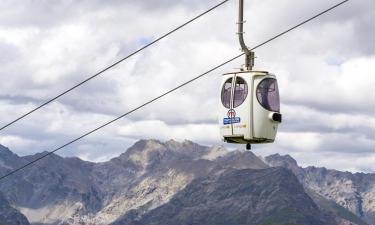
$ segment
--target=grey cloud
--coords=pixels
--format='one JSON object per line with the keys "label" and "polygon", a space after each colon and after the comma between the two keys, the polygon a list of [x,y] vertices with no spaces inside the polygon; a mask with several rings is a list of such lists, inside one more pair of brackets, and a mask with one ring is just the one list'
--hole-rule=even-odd
{"label": "grey cloud", "polygon": [[200,7],[209,3],[207,1],[189,0],[172,1],[170,0],[152,0],[144,1],[122,0],[108,0],[104,1],[98,0],[86,0],[70,1],[66,0],[58,1],[36,1],[30,0],[20,1],[5,0],[0,2],[0,11],[5,12],[0,15],[0,26],[7,27],[52,27],[61,25],[67,22],[74,23],[77,17],[84,16],[86,14],[100,13],[102,11],[110,10],[116,8],[132,8],[137,7],[144,11],[153,11],[158,10],[163,11],[168,10],[178,5],[192,9]]}
{"label": "grey cloud", "polygon": [[[365,137],[371,140],[375,140],[375,128],[370,128],[363,126],[353,127],[349,127],[337,128],[331,127],[331,124],[326,124],[315,121],[311,117],[311,121],[298,121],[298,118],[288,120],[284,120],[282,124],[279,129],[280,132],[311,132],[323,134],[328,134],[332,133],[341,134],[361,134]],[[375,145],[372,147],[375,148]]]}
{"label": "grey cloud", "polygon": [[[323,19],[323,23],[328,24],[332,23],[337,26],[342,26],[346,28],[346,33],[345,31],[341,34],[336,37],[342,40],[336,40],[338,41],[331,40],[330,45],[335,47],[339,53],[343,54],[347,54],[347,57],[351,57],[355,55],[352,54],[361,55],[375,55],[375,49],[374,45],[369,45],[375,38],[375,26],[373,22],[373,18],[375,17],[375,13],[373,9],[375,8],[375,2],[370,0],[362,0],[360,1],[349,1],[339,8],[331,13]],[[346,37],[350,36],[350,38]],[[338,45],[339,43],[341,47]]]}
{"label": "grey cloud", "polygon": [[17,47],[13,45],[8,43],[4,43],[0,42],[0,54],[1,52],[0,59],[0,64],[7,64],[16,60],[18,56],[19,56]]}
{"label": "grey cloud", "polygon": [[17,1],[5,0],[0,3],[0,9],[3,12],[0,16],[0,26],[12,27],[39,26],[53,26],[61,23],[72,17],[76,13],[78,8],[77,5],[69,4],[68,1],[46,1],[38,3],[34,1],[30,0],[24,1]]}
{"label": "grey cloud", "polygon": [[[363,0],[359,1],[350,1],[315,20],[308,23],[278,40],[274,41],[271,45],[278,46],[285,52],[297,45],[307,55],[321,55],[325,53],[330,53],[335,55],[335,57],[341,57],[346,60],[365,55],[374,55],[374,50],[373,45],[368,45],[375,37],[372,20],[375,16],[375,12],[372,10],[375,6],[375,2],[371,0]],[[252,33],[251,39],[258,42],[294,25],[339,2],[340,1],[327,1],[319,0],[317,1],[299,1],[275,2],[269,1],[257,2],[253,7],[249,9],[247,15],[262,16],[262,20],[256,20],[249,16],[249,21],[245,28]],[[273,8],[269,8],[268,4],[272,4]]]}
{"label": "grey cloud", "polygon": [[363,114],[371,116],[375,113],[375,107],[374,102],[369,99],[368,105],[365,105],[354,102],[342,101],[339,99],[332,99],[332,101],[328,102],[322,102],[318,100],[315,101],[311,99],[291,100],[284,98],[283,101],[285,104],[292,105],[296,105],[309,107],[315,110],[318,110],[322,112],[329,113],[337,114],[341,113],[354,114]]}
{"label": "grey cloud", "polygon": [[[184,8],[195,9],[196,9],[203,6],[207,6],[210,4],[214,5],[215,4],[219,3],[221,1],[209,1],[189,0],[180,0],[176,1],[172,0],[147,0],[145,1],[139,1],[138,4],[139,4],[144,8],[148,10],[165,10],[172,7],[177,6],[183,6]],[[132,2],[134,1],[130,1],[128,2]]]}
{"label": "grey cloud", "polygon": [[76,157],[78,156],[86,160],[99,162],[97,161],[106,161],[114,157],[116,157],[120,154],[125,152],[128,146],[132,146],[131,145],[138,140],[136,140],[117,136],[97,135],[76,143],[58,152],[59,155],[71,157]]}
{"label": "grey cloud", "polygon": [[0,95],[0,100],[6,101],[11,103],[9,104],[15,104],[15,105],[31,103],[36,104],[38,105],[42,103],[39,99],[34,98],[23,95]]}
{"label": "grey cloud", "polygon": [[[362,0],[360,1],[349,1],[330,16],[326,18],[328,22],[335,23],[338,27],[341,24],[345,25],[349,25],[347,32],[342,34],[342,40],[348,40],[342,44],[347,51],[343,52],[345,54],[352,54],[355,52],[359,52],[366,55],[375,55],[375,45],[369,45],[375,38],[375,26],[373,22],[373,18],[375,17],[375,11],[373,10],[375,7],[375,2],[371,0]],[[347,35],[352,35],[351,39],[346,38]]]}

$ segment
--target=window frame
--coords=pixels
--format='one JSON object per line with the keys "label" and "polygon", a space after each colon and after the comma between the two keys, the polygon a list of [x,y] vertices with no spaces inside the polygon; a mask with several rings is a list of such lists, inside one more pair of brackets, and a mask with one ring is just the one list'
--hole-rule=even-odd
{"label": "window frame", "polygon": [[[249,87],[246,81],[243,77],[237,76],[236,75],[235,79],[233,91],[233,98],[230,99],[233,101],[233,108],[237,108],[241,106],[246,100],[248,98],[249,92]],[[244,82],[243,83],[245,86],[246,93],[245,98],[242,99],[240,105],[239,103],[236,107],[235,104],[235,99],[236,95],[235,95],[237,80],[240,79]]]}
{"label": "window frame", "polygon": [[[269,111],[276,112],[280,112],[280,95],[278,85],[277,79],[275,78],[269,77],[261,80],[258,84],[255,90],[255,95],[258,102],[263,108]],[[270,105],[267,105],[270,107],[267,107],[263,104],[261,102],[258,97],[258,91],[259,87],[262,83],[266,81],[267,80],[272,80],[276,83],[276,87],[275,87],[274,91],[277,92],[278,102],[278,111],[271,109]]]}
{"label": "window frame", "polygon": [[[221,102],[224,107],[228,109],[231,109],[232,103],[232,99],[233,85],[233,81],[234,77],[229,77],[231,78],[226,79],[222,86],[221,91]],[[230,85],[231,83],[230,88],[229,101],[229,105],[228,107],[224,104],[223,97],[225,85],[227,84],[229,80],[231,80]]]}

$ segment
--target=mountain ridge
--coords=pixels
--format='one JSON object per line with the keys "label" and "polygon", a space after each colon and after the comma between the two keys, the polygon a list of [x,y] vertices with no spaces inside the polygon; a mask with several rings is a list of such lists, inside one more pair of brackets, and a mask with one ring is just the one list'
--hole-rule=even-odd
{"label": "mountain ridge", "polygon": [[[233,170],[226,170],[220,174],[195,180],[187,186],[187,188],[180,192],[168,203],[156,209],[149,212],[134,224],[141,225],[145,224],[156,225],[170,225],[195,224],[218,225],[222,224],[231,225],[251,225],[273,223],[290,223],[312,225],[336,225],[336,223],[327,219],[321,214],[316,206],[303,191],[303,189],[296,178],[287,170],[282,168],[269,168],[258,170],[249,169]],[[303,201],[303,205],[307,208],[296,208],[302,205],[299,201]],[[235,183],[239,179],[245,182]],[[270,204],[270,202],[275,202],[279,204]],[[115,224],[125,224],[120,222]],[[221,191],[225,188],[226,192]]]}
{"label": "mountain ridge", "polygon": [[355,214],[359,217],[375,225],[375,202],[373,201],[375,198],[375,174],[357,173],[344,172],[336,170],[330,170],[323,167],[318,167],[310,166],[305,168],[299,167],[295,160],[290,160],[291,156],[282,156],[278,154],[266,156],[264,160],[271,166],[279,166],[284,167],[292,171],[306,188],[308,188],[327,199],[331,200]]}
{"label": "mountain ridge", "polygon": [[[76,158],[66,158],[54,155],[41,161],[28,170],[22,172],[0,184],[0,191],[4,193],[9,202],[26,215],[31,224],[45,225],[50,224],[66,224],[70,225],[87,224],[107,224],[124,219],[128,221],[142,221],[143,216],[167,204],[197,180],[203,182],[212,177],[218,177],[227,171],[240,174],[242,170],[267,170],[272,166],[249,151],[228,151],[221,146],[202,146],[190,141],[179,142],[172,140],[165,142],[154,140],[139,140],[124,153],[106,162],[98,163],[87,162]],[[349,221],[359,225],[364,225],[361,220],[347,212],[345,208],[336,209],[336,202],[332,202],[333,206],[323,210],[322,203],[314,199],[313,204],[318,205],[320,214],[322,220],[332,218],[336,221]],[[301,180],[304,176],[305,172],[296,166],[294,171],[287,176],[289,180],[292,173],[301,184]],[[35,155],[14,158],[17,163],[24,162],[33,158]],[[9,168],[2,167],[0,163],[0,174],[4,174]],[[212,187],[222,184],[218,183],[211,183]],[[241,179],[237,179],[237,183],[241,184]],[[274,159],[275,163],[282,161]],[[290,164],[285,163],[284,167]],[[309,188],[304,185],[305,189]],[[299,170],[300,174],[296,174]]]}

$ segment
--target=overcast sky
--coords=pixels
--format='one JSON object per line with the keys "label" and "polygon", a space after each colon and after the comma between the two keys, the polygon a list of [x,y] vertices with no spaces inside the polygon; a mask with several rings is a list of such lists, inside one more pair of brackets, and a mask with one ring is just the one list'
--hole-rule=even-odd
{"label": "overcast sky", "polygon": [[[276,153],[292,155],[303,166],[312,165],[351,171],[375,172],[375,44],[375,0],[352,0],[339,8],[269,44],[256,50],[256,69],[269,71],[277,75],[282,101],[281,110],[284,120],[280,127],[275,144],[253,146],[253,152],[263,156]],[[137,1],[121,0],[62,0],[58,1],[30,0],[1,0],[0,8],[0,126],[8,122],[151,41],[201,12],[218,3],[218,0],[141,0]],[[240,53],[236,30],[238,0],[231,0],[220,8],[99,77],[12,126],[0,132],[0,143],[20,155],[32,154],[53,149],[195,76],[235,56]],[[98,161],[107,160],[123,152],[138,139],[183,140],[188,139],[204,145],[221,145],[217,115],[219,100],[221,74],[239,68],[243,62],[242,58],[117,122],[58,153],[65,156],[78,156],[85,160]],[[338,0],[246,0],[245,27],[247,45],[253,46],[335,4]],[[225,145],[230,148],[245,146]]]}

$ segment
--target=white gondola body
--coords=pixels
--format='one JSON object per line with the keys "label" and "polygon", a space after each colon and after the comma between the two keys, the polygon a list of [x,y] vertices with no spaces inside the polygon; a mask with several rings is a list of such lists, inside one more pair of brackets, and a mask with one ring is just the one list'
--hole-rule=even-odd
{"label": "white gondola body", "polygon": [[221,102],[219,112],[220,133],[224,141],[230,143],[256,144],[257,143],[270,143],[274,141],[276,136],[278,125],[281,121],[280,106],[279,96],[277,82],[275,76],[267,72],[259,71],[245,71],[241,72],[223,74],[223,80],[221,86]]}

